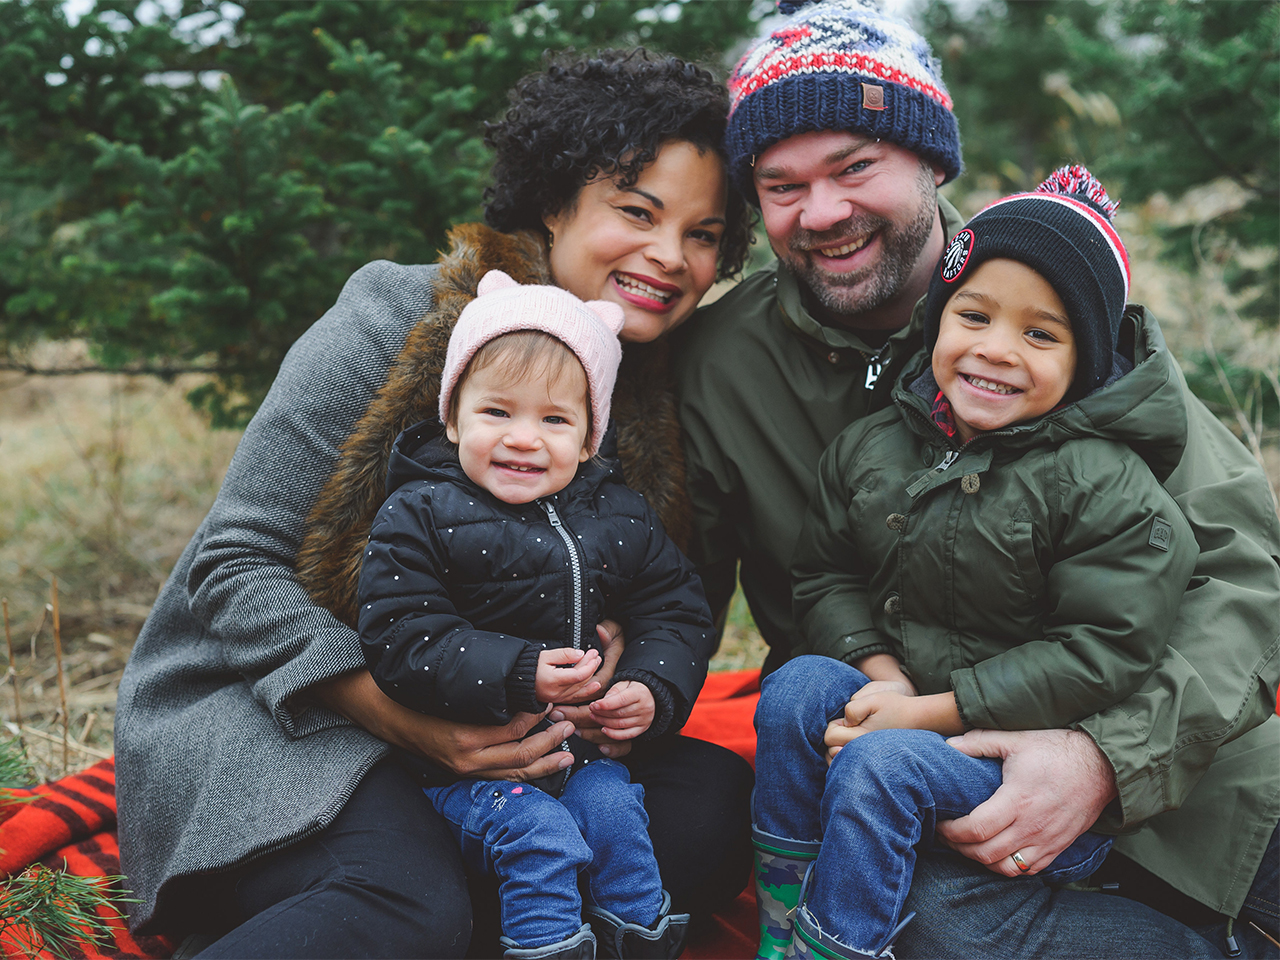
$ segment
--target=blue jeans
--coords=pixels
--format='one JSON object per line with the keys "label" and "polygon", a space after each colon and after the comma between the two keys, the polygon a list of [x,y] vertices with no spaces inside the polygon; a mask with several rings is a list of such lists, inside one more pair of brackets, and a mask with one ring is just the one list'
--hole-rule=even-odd
{"label": "blue jeans", "polygon": [[[1194,929],[1128,896],[1056,888],[1040,882],[1038,877],[1010,880],[993,874],[981,865],[954,854],[921,852],[906,909],[916,911],[916,918],[905,928],[894,947],[898,960],[1012,960],[1026,957],[1107,960],[1195,960],[1225,957],[1227,930],[1225,920]],[[1273,835],[1233,931],[1241,949],[1241,960],[1280,957],[1280,948],[1250,924],[1255,923],[1274,938],[1278,936],[1277,892],[1280,888],[1280,828]]]}
{"label": "blue jeans", "polygon": [[[868,681],[862,673],[840,661],[812,656],[794,659],[764,681],[755,720],[758,735],[757,782],[752,806],[756,829],[775,837],[822,842],[807,889],[805,906],[826,933],[855,950],[873,953],[885,944],[902,913],[912,882],[918,849],[944,849],[933,844],[935,822],[963,816],[990,797],[1002,783],[999,761],[969,757],[949,746],[939,734],[917,730],[880,730],[862,736],[845,746],[828,767],[823,738],[829,720],[841,716],[850,697]],[[1112,839],[1086,832],[1037,875],[1040,881],[1064,883],[1089,876],[1108,854]]]}
{"label": "blue jeans", "polygon": [[579,889],[579,873],[585,874],[585,893],[591,903],[628,922],[651,926],[659,915],[663,890],[648,831],[641,786],[632,784],[626,767],[610,759],[589,761],[572,775],[559,800],[530,785],[501,781],[463,780],[448,786],[425,788],[424,793],[453,829],[469,872],[496,876],[499,882],[502,933],[523,948],[543,947],[572,937],[582,926],[582,896]]}

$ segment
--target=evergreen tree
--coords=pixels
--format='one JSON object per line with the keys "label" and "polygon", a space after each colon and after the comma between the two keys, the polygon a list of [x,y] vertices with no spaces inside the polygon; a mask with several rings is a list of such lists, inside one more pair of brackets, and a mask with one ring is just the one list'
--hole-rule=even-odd
{"label": "evergreen tree", "polygon": [[[1062,162],[1084,162],[1129,203],[1141,202],[1161,190],[1175,200],[1190,189],[1227,177],[1246,193],[1244,206],[1207,224],[1167,230],[1170,251],[1190,270],[1197,255],[1220,260],[1235,291],[1251,291],[1245,314],[1273,328],[1280,319],[1280,276],[1273,253],[1280,237],[1280,5],[1273,0],[1214,0],[1207,2],[1148,0],[1010,2],[992,0],[964,7],[947,0],[929,0],[920,12],[924,29],[941,60],[961,126],[968,182],[992,179],[1000,190],[1027,189]],[[1241,250],[1262,248],[1263,256],[1240,257]]]}
{"label": "evergreen tree", "polygon": [[105,365],[213,369],[219,376],[193,397],[220,424],[242,423],[255,409],[290,343],[332,303],[347,276],[368,259],[431,262],[450,223],[478,217],[489,163],[481,122],[502,113],[506,91],[518,77],[541,66],[543,51],[637,45],[708,62],[750,29],[753,4],[705,2],[430,0],[419,3],[256,0],[241,9],[206,0],[165,7],[133,0],[101,0],[74,25],[60,5],[38,2],[0,3],[0,344],[13,355],[36,337],[84,336]]}

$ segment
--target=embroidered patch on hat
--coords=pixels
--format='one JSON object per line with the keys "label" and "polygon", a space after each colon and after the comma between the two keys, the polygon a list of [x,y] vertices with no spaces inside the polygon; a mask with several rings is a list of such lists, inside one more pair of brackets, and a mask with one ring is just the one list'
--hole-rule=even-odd
{"label": "embroidered patch on hat", "polygon": [[1164,552],[1168,552],[1171,542],[1172,528],[1171,524],[1159,518],[1154,518],[1149,540],[1149,545]]}
{"label": "embroidered patch on hat", "polygon": [[862,90],[862,104],[864,109],[882,111],[886,109],[884,90],[883,86],[863,82],[861,86]]}
{"label": "embroidered patch on hat", "polygon": [[954,282],[963,271],[971,255],[976,240],[973,231],[967,228],[962,230],[954,236],[945,251],[941,263],[941,278],[948,283]]}

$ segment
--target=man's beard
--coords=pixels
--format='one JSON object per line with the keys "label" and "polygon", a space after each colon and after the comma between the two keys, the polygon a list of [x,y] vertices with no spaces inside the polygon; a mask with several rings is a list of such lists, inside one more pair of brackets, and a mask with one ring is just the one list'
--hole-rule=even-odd
{"label": "man's beard", "polygon": [[[937,213],[936,187],[929,168],[922,165],[922,178],[918,181],[920,205],[908,223],[901,225],[881,216],[855,215],[822,232],[799,231],[791,238],[786,251],[780,257],[795,276],[810,290],[825,309],[845,319],[879,308],[899,295],[911,276],[930,237]],[[812,250],[836,245],[851,238],[869,237],[878,232],[881,253],[876,261],[852,273],[831,273],[815,262]]]}

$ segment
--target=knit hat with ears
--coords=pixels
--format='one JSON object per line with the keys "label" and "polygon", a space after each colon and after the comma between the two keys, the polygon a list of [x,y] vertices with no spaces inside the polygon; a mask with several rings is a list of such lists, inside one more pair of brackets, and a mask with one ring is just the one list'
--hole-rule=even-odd
{"label": "knit hat with ears", "polygon": [[439,402],[440,419],[447,422],[450,400],[470,360],[483,345],[500,336],[523,330],[543,331],[564,343],[578,358],[586,374],[591,405],[592,421],[588,439],[588,453],[596,454],[609,420],[611,398],[623,352],[618,337],[625,319],[621,305],[599,300],[584,302],[567,291],[553,286],[521,285],[501,270],[491,270],[479,281],[477,296],[463,309],[452,332],[443,369]]}
{"label": "knit hat with ears", "polygon": [[1087,395],[1108,382],[1118,362],[1122,371],[1128,365],[1116,356],[1116,346],[1131,281],[1127,252],[1111,221],[1118,204],[1111,200],[1100,183],[1081,165],[1057,169],[1033,192],[1008,196],[987,206],[951,239],[930,282],[924,316],[925,346],[931,351],[936,344],[942,312],[947,302],[985,260],[1004,257],[1030,266],[1052,286],[1067,310],[1077,350],[1076,376],[1064,399],[1068,403]]}
{"label": "knit hat with ears", "polygon": [[731,101],[726,143],[731,175],[744,196],[759,205],[751,174],[755,159],[769,147],[796,134],[818,131],[841,131],[861,134],[896,144],[944,170],[947,182],[958,176],[962,168],[960,142],[951,99],[943,83],[940,68],[926,41],[905,22],[883,12],[873,0],[779,0],[778,10],[790,17],[751,47],[736,66],[728,81]]}

